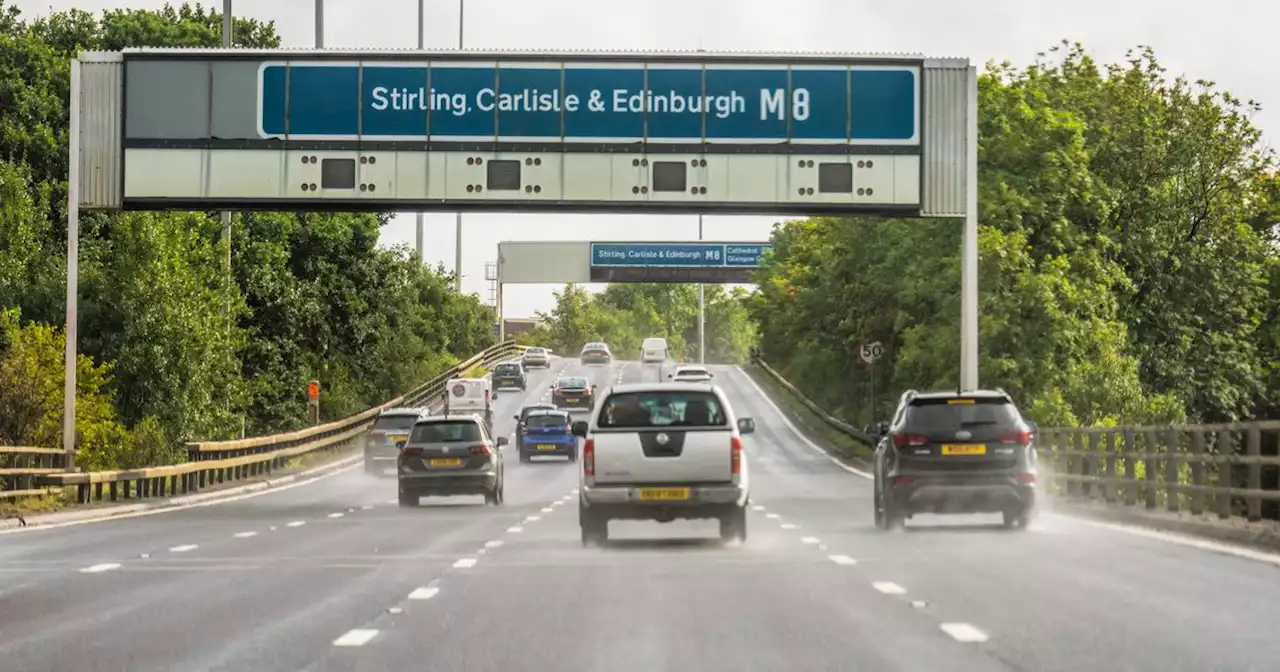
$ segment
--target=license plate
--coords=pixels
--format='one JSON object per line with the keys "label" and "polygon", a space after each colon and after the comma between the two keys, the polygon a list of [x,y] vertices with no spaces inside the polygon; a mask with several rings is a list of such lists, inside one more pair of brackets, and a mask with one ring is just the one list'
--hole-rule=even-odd
{"label": "license plate", "polygon": [[987,453],[985,444],[950,444],[942,446],[942,455],[984,455]]}
{"label": "license plate", "polygon": [[394,435],[387,435],[387,443],[394,444],[398,442],[405,442],[409,438],[408,434],[398,434]]}
{"label": "license plate", "polygon": [[581,400],[578,398],[567,398],[566,401],[568,403],[577,403]]}
{"label": "license plate", "polygon": [[536,449],[540,451],[551,451],[556,450],[557,446],[550,444],[538,444]]}
{"label": "license plate", "polygon": [[453,467],[460,466],[462,462],[461,458],[434,458],[429,461],[429,465],[433,467]]}
{"label": "license plate", "polygon": [[690,496],[690,492],[689,488],[640,488],[638,495],[639,500],[687,500]]}

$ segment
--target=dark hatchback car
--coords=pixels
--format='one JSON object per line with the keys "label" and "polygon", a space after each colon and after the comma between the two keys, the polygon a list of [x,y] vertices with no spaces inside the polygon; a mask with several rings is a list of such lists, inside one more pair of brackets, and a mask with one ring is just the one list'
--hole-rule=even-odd
{"label": "dark hatchback car", "polygon": [[505,362],[495,366],[492,373],[493,389],[510,388],[517,388],[523,391],[527,389],[527,377],[523,365],[518,362]]}
{"label": "dark hatchback car", "polygon": [[501,504],[504,499],[504,473],[501,447],[507,444],[506,437],[492,438],[483,420],[478,416],[427,417],[415,423],[408,441],[400,452],[398,463],[399,506],[416,507],[423,496],[438,496],[482,494],[488,504]]}
{"label": "dark hatchback car", "polygon": [[1024,529],[1035,515],[1037,458],[1033,442],[1035,425],[1023,419],[1009,395],[999,391],[905,393],[894,419],[884,430],[876,451],[874,509],[876,526],[890,530],[917,513],[957,514],[980,513],[1001,513],[1006,527]]}
{"label": "dark hatchback car", "polygon": [[570,415],[564,410],[537,410],[530,413],[521,425],[518,437],[518,446],[520,462],[528,462],[532,456],[565,456],[572,462],[576,462],[578,453],[578,438],[572,434]]}
{"label": "dark hatchback car", "polygon": [[428,416],[426,410],[418,408],[390,408],[382,411],[375,420],[365,440],[364,451],[364,470],[371,475],[394,475],[396,471],[396,461],[400,452],[399,445],[408,440],[412,428],[417,421]]}
{"label": "dark hatchback car", "polygon": [[558,409],[575,410],[584,410],[589,411],[594,408],[594,394],[596,386],[591,384],[584,378],[571,377],[557,380],[551,387],[551,401]]}
{"label": "dark hatchback car", "polygon": [[526,418],[533,413],[540,410],[558,410],[554,404],[542,402],[523,407],[520,414],[513,416],[517,423],[515,433],[517,450],[523,450],[522,442],[523,428]]}

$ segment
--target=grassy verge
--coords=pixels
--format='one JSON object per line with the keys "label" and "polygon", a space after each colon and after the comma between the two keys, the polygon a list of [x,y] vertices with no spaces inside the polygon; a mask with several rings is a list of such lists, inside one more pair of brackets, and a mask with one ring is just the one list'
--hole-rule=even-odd
{"label": "grassy verge", "polygon": [[810,439],[831,450],[837,455],[864,466],[874,456],[874,450],[830,426],[798,400],[792,393],[776,383],[772,376],[755,366],[749,365],[742,367],[761,387],[766,393],[786,414],[791,421]]}
{"label": "grassy verge", "polygon": [[487,367],[482,364],[475,366],[463,373],[461,377],[466,378],[481,378],[488,374],[490,371]]}

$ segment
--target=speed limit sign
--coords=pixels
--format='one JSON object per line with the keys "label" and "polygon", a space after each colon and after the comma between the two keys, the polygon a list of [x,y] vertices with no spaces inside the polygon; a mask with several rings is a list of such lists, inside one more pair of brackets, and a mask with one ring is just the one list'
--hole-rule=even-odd
{"label": "speed limit sign", "polygon": [[884,349],[879,341],[861,345],[859,349],[859,356],[862,361],[867,364],[872,364],[883,356]]}

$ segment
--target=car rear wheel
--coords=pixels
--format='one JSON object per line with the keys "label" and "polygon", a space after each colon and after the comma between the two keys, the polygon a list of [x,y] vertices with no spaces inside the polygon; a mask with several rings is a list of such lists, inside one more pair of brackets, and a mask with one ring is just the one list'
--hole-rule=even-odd
{"label": "car rear wheel", "polygon": [[398,498],[400,507],[417,507],[420,503],[420,497],[414,493],[408,493],[401,491]]}
{"label": "car rear wheel", "polygon": [[1005,528],[1016,530],[1027,530],[1031,519],[1030,511],[1026,510],[1016,511],[1007,511],[1003,512],[1003,524]]}
{"label": "car rear wheel", "polygon": [[745,507],[739,507],[731,513],[720,519],[720,535],[722,540],[727,542],[736,540],[741,542],[745,542],[747,538],[747,516]]}
{"label": "car rear wheel", "polygon": [[902,527],[904,522],[904,515],[893,502],[891,498],[885,498],[882,494],[879,498],[880,507],[879,505],[876,516],[878,525],[881,529],[888,530],[892,530]]}
{"label": "car rear wheel", "polygon": [[579,510],[579,519],[581,531],[581,542],[584,547],[593,544],[601,544],[608,540],[608,519],[584,507],[580,503]]}

